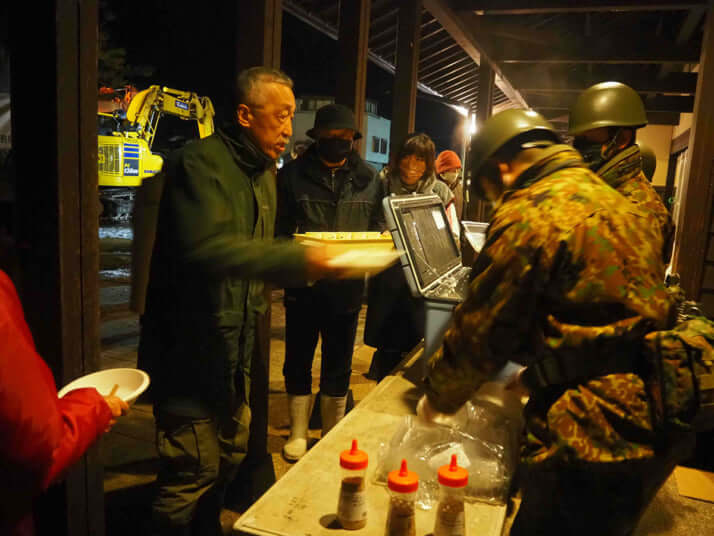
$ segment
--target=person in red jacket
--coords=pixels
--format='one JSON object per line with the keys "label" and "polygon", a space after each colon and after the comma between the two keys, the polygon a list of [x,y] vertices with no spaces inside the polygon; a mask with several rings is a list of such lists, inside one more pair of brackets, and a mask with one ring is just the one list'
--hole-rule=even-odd
{"label": "person in red jacket", "polygon": [[4,272],[0,270],[0,476],[0,535],[27,536],[33,535],[32,500],[65,473],[105,431],[109,430],[117,418],[128,411],[127,403],[115,396],[102,396],[94,388],[78,389],[59,399],[51,371],[37,352],[14,285]]}

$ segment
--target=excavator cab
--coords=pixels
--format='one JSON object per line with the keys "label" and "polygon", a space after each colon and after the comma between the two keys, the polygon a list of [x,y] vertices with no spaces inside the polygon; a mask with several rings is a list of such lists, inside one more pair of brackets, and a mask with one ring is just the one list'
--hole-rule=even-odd
{"label": "excavator cab", "polygon": [[[100,195],[105,216],[120,219],[127,217],[134,194],[133,189],[141,186],[143,180],[161,172],[164,160],[163,156],[189,139],[206,137],[214,132],[213,118],[215,114],[211,100],[207,97],[200,97],[194,93],[155,85],[132,95],[127,107],[119,100],[112,101],[114,105],[104,100],[104,111],[99,113],[98,160]],[[157,133],[160,122],[162,127],[158,138]],[[161,142],[154,148],[155,141]]]}

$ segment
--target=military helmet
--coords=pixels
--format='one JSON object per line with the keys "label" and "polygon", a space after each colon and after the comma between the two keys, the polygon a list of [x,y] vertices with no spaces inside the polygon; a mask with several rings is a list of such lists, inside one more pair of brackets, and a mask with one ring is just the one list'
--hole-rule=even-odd
{"label": "military helmet", "polygon": [[642,168],[645,175],[648,180],[651,181],[654,175],[657,163],[655,154],[652,149],[648,146],[640,142],[638,144],[642,160]]}
{"label": "military helmet", "polygon": [[559,138],[551,124],[539,114],[533,110],[517,109],[508,109],[492,116],[482,126],[472,141],[470,157],[472,177],[477,178],[479,172],[486,161],[511,140],[522,134],[542,132],[544,140],[558,142]]}
{"label": "military helmet", "polygon": [[613,126],[638,128],[647,125],[646,112],[641,98],[633,89],[626,85],[618,82],[602,82],[587,89],[579,95],[570,110],[569,119],[569,134],[576,135],[596,128]]}

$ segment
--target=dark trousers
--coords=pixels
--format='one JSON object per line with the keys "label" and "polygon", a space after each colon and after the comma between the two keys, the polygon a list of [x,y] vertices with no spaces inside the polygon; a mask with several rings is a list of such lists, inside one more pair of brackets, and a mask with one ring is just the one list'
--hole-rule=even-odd
{"label": "dark trousers", "polygon": [[633,534],[643,513],[676,465],[691,449],[692,442],[689,438],[666,452],[651,459],[606,463],[563,463],[556,467],[530,467],[524,471],[522,486],[523,492],[522,503],[510,532],[511,536],[547,536],[555,534],[586,536],[628,536]]}
{"label": "dark trousers", "polygon": [[304,303],[298,300],[286,304],[286,352],[283,370],[287,393],[293,395],[309,395],[312,390],[312,365],[319,335],[322,337],[322,353],[320,383],[320,392],[325,395],[336,397],[346,395],[349,388],[353,351],[357,328],[359,311],[340,313],[333,313],[314,303]]}
{"label": "dark trousers", "polygon": [[159,468],[156,481],[157,493],[152,506],[152,519],[155,535],[197,535],[208,536],[221,534],[219,518],[227,485],[231,482],[246,454],[250,421],[250,408],[244,403],[233,416],[201,418],[195,418],[169,414],[155,409],[157,434],[156,438],[159,457]]}
{"label": "dark trousers", "polygon": [[[251,411],[250,433],[247,450],[247,455],[226,493],[225,506],[233,510],[243,512],[270,488],[275,483],[276,479],[272,458],[268,451],[268,410],[270,346],[270,330],[271,308],[265,314],[258,317],[256,327],[256,342],[251,362],[249,406]],[[266,284],[266,302],[272,303],[270,288]]]}

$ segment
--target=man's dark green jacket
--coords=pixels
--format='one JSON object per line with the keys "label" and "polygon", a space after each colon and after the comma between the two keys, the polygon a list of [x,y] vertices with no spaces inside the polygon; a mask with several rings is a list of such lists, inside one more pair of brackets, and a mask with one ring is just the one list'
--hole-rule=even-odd
{"label": "man's dark green jacket", "polygon": [[263,280],[282,283],[303,280],[305,271],[305,251],[296,245],[273,242],[276,208],[276,181],[273,162],[255,147],[239,127],[231,127],[189,144],[171,156],[166,166],[167,178],[161,201],[138,358],[151,374],[154,402],[165,410],[186,415],[229,414],[246,400],[251,356],[255,345],[256,316],[267,311]]}

